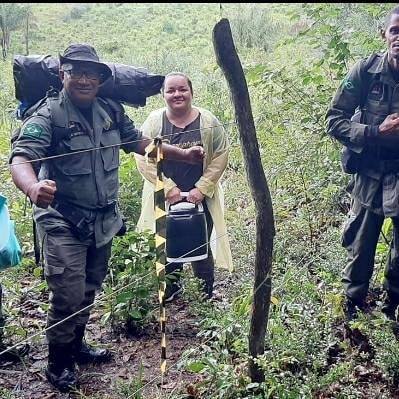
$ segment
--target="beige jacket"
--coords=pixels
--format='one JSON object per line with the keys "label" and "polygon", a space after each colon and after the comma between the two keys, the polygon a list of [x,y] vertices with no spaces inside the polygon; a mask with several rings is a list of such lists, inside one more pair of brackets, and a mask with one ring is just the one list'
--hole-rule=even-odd
{"label": "beige jacket", "polygon": [[[204,109],[196,107],[200,113],[201,140],[206,154],[203,165],[203,175],[195,185],[205,196],[206,203],[213,221],[214,227],[211,238],[211,245],[217,266],[233,271],[233,263],[224,216],[224,196],[220,181],[228,162],[228,142],[226,133],[223,127],[216,117],[210,112]],[[141,214],[136,228],[140,231],[148,229],[154,231],[155,227],[154,208],[154,193],[156,178],[156,167],[155,160],[149,159],[147,164],[144,157],[134,153],[138,169],[144,179]],[[151,112],[141,128],[145,136],[153,138],[161,134],[163,113],[167,108],[163,108]],[[173,180],[164,176],[165,194],[176,185]]]}

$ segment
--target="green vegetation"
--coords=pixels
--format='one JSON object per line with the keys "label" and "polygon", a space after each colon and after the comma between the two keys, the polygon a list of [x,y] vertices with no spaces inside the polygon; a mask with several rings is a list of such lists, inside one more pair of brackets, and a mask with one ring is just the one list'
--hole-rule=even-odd
{"label": "green vegetation", "polygon": [[[366,337],[367,349],[352,344],[350,333],[342,329],[342,294],[340,275],[346,256],[340,245],[341,228],[349,206],[349,198],[344,189],[349,180],[340,169],[340,147],[325,135],[324,117],[329,101],[349,67],[359,58],[384,48],[377,29],[383,17],[395,4],[322,3],[290,4],[158,4],[136,3],[31,4],[30,53],[58,55],[71,42],[90,42],[104,60],[145,67],[156,74],[178,70],[187,73],[193,80],[195,104],[212,110],[226,127],[231,138],[230,164],[223,181],[226,199],[226,214],[237,273],[233,276],[218,275],[221,293],[228,301],[212,305],[199,302],[195,284],[189,279],[185,295],[190,301],[190,313],[200,320],[200,344],[190,345],[175,367],[190,375],[190,384],[184,382],[167,397],[172,399],[321,398],[395,397],[399,366],[399,344],[379,310],[382,265],[388,248],[383,240],[377,248],[376,269],[371,292],[377,298],[374,312],[361,318],[354,327]],[[229,18],[238,52],[246,74],[263,162],[272,196],[276,221],[272,301],[265,353],[259,360],[267,379],[262,385],[251,384],[246,374],[248,328],[251,305],[255,227],[254,209],[246,179],[230,97],[224,77],[216,63],[212,42],[212,28],[221,17]],[[114,331],[132,330],[141,331],[154,320],[151,309],[157,306],[156,278],[152,260],[154,255],[153,238],[136,234],[133,230],[139,214],[141,182],[132,156],[123,154],[121,169],[121,207],[131,229],[126,237],[115,239],[111,267],[104,288],[107,295],[129,283],[132,288],[107,297],[99,306],[103,323]],[[20,307],[21,296],[39,292],[36,306],[44,313],[46,306],[46,287],[32,261],[32,238],[29,205],[25,214],[24,196],[13,187],[7,165],[10,132],[16,124],[10,113],[16,108],[13,85],[11,55],[25,53],[25,30],[13,31],[7,60],[0,62],[0,191],[7,196],[25,256],[21,266],[1,273],[0,278],[6,289],[7,336],[16,341],[44,327],[44,316],[33,326],[24,320],[26,309]],[[145,384],[140,373],[127,382],[119,382],[113,398],[146,397],[134,392]],[[126,110],[138,126],[151,111],[163,105],[161,96],[150,97],[145,108]],[[4,391],[2,397],[14,397],[12,392]]]}

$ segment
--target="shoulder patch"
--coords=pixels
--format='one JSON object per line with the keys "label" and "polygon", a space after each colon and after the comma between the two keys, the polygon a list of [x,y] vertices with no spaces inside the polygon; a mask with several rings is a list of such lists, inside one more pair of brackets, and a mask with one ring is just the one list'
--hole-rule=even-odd
{"label": "shoulder patch", "polygon": [[349,78],[345,78],[342,83],[343,87],[347,89],[348,90],[353,90],[355,87],[353,83]]}
{"label": "shoulder patch", "polygon": [[43,131],[43,127],[40,125],[36,123],[28,123],[28,124],[24,126],[22,132],[22,136],[36,138],[40,138],[42,135]]}

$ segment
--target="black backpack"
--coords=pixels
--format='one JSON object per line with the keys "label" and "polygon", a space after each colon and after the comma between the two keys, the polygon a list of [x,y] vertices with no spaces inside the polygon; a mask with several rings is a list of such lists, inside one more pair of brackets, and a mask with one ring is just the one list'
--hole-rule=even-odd
{"label": "black backpack", "polygon": [[[376,79],[372,79],[370,74],[367,72],[370,67],[374,61],[380,54],[374,53],[367,58],[361,71],[362,81],[362,101],[359,105],[351,119],[351,121],[362,122],[362,114],[363,108],[366,102],[372,82],[379,80],[379,75],[376,75]],[[344,172],[350,174],[355,174],[361,169],[362,153],[357,153],[348,148],[349,147],[344,146],[341,152],[341,165]]]}

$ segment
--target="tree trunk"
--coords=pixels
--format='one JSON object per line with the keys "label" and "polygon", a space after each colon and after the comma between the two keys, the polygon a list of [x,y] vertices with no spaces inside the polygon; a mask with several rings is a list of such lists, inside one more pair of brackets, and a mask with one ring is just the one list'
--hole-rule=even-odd
{"label": "tree trunk", "polygon": [[30,13],[29,10],[26,14],[26,22],[25,39],[25,44],[26,48],[25,55],[28,56],[29,54],[29,19]]}
{"label": "tree trunk", "polygon": [[249,374],[253,382],[263,382],[265,377],[262,369],[254,362],[258,356],[264,353],[265,337],[269,311],[271,291],[271,276],[273,245],[273,240],[275,235],[273,210],[271,197],[261,161],[247,85],[241,64],[234,45],[229,22],[227,19],[222,19],[215,26],[213,30],[213,42],[218,64],[222,69],[230,88],[240,135],[240,139],[246,172],[252,196],[255,204],[256,216],[256,246],[254,292],[249,341],[249,351],[251,358],[249,362]]}
{"label": "tree trunk", "polygon": [[7,57],[9,47],[10,43],[10,34],[7,28],[6,27],[3,31],[2,46],[2,50],[3,60],[5,61]]}
{"label": "tree trunk", "polygon": [[4,62],[6,59],[7,54],[6,47],[6,33],[4,29],[2,29],[2,36],[1,41],[2,55]]}

